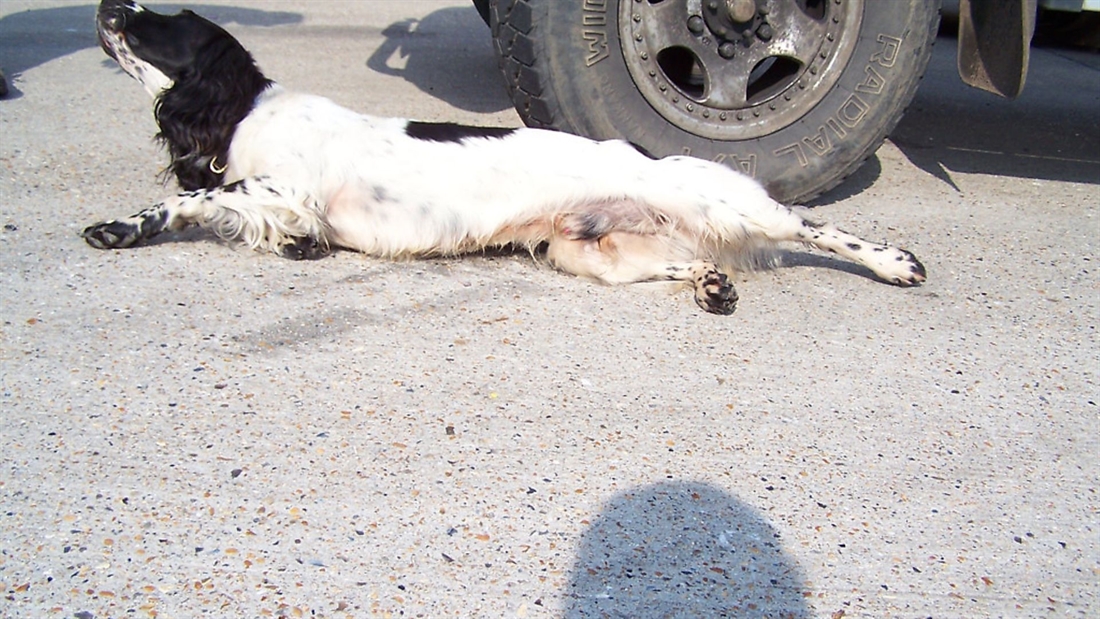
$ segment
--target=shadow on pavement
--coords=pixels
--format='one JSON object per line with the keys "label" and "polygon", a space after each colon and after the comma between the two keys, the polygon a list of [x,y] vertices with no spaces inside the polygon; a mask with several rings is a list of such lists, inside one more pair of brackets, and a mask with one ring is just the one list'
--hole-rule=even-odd
{"label": "shadow on pavement", "polygon": [[890,137],[893,142],[913,164],[958,190],[950,174],[955,172],[1074,182],[1100,183],[1100,117],[1096,112],[1100,103],[1100,56],[1091,52],[1033,47],[1031,64],[1023,94],[1013,102],[967,87],[957,78],[954,41],[941,38],[928,72],[938,79],[925,79],[906,115]]}
{"label": "shadow on pavement", "polygon": [[490,32],[472,4],[465,6],[440,9],[421,19],[406,19],[390,25],[383,30],[384,42],[367,61],[368,68],[383,74],[401,77],[424,92],[460,109],[480,113],[492,113],[510,109],[512,105],[505,91],[492,47]]}
{"label": "shadow on pavement", "polygon": [[801,205],[810,208],[826,205],[845,200],[860,194],[872,186],[882,174],[882,165],[877,154],[872,154],[862,165],[838,186],[820,196]]}
{"label": "shadow on pavement", "polygon": [[[0,68],[4,69],[11,91],[7,97],[14,98],[21,96],[17,79],[20,73],[66,55],[98,45],[94,25],[96,4],[31,10],[6,15],[0,19]],[[273,26],[300,23],[304,17],[298,13],[279,11],[266,11],[226,6],[213,6],[198,4],[146,4],[148,8],[159,13],[173,14],[186,7],[221,25]]]}
{"label": "shadow on pavement", "polygon": [[783,551],[778,532],[754,509],[716,486],[695,482],[666,482],[629,490],[612,498],[582,536],[577,557],[563,604],[566,619],[601,617],[751,618],[776,617],[803,619],[812,615],[802,596],[804,578],[798,566]]}
{"label": "shadow on pavement", "polygon": [[[1096,112],[1100,103],[1100,53],[1065,47],[1033,46],[1025,90],[1017,100],[1008,100],[966,86],[958,76],[956,65],[957,44],[950,23],[946,17],[927,73],[904,117],[890,135],[890,140],[912,164],[959,192],[951,173],[966,173],[1100,184],[1100,116]],[[808,206],[830,204],[858,194],[876,182],[882,166],[873,155],[865,165],[837,188],[810,202]]]}

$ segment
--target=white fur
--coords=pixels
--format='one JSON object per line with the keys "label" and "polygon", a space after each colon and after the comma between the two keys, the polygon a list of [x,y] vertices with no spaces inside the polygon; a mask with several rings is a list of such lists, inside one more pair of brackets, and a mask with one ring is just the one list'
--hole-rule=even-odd
{"label": "white fur", "polygon": [[[496,244],[547,240],[555,218],[595,209],[606,212],[632,227],[658,227],[655,218],[699,239],[720,238],[735,241],[792,220],[787,210],[769,199],[757,183],[718,165],[690,158],[648,159],[623,142],[596,142],[561,133],[524,129],[504,138],[478,138],[442,143],[407,137],[404,119],[382,119],[356,114],[320,97],[291,93],[275,86],[239,126],[228,160],[227,182],[264,174],[313,196],[322,209],[316,216],[348,223],[330,223],[335,244],[378,255],[457,253]],[[532,224],[545,224],[545,232],[523,239],[502,231]]]}

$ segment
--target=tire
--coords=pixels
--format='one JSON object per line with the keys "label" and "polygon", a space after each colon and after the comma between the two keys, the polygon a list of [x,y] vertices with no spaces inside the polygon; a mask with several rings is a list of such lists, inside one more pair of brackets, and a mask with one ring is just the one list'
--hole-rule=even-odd
{"label": "tire", "polygon": [[939,1],[911,2],[868,0],[572,0],[489,0],[490,25],[507,89],[523,121],[529,126],[561,130],[599,139],[626,139],[656,157],[685,154],[726,163],[760,180],[775,199],[785,202],[805,202],[836,186],[876,150],[910,103],[930,57],[939,21]]}

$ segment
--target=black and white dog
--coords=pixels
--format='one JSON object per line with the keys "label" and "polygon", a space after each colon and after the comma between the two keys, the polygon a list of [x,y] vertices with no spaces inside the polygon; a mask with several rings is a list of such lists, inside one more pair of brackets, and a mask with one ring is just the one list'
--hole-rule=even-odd
{"label": "black and white dog", "polygon": [[446,255],[502,246],[545,248],[548,261],[563,271],[609,283],[681,281],[693,284],[696,302],[706,311],[727,315],[734,310],[738,295],[717,265],[742,263],[746,254],[786,241],[805,243],[861,263],[886,282],[909,287],[925,280],[925,268],[907,251],[864,241],[831,226],[810,223],[771,199],[757,182],[717,163],[686,157],[651,158],[623,141],[598,142],[549,130],[480,128],[363,116],[319,97],[290,92],[264,77],[245,48],[222,28],[187,10],[173,16],[156,14],[129,0],[102,0],[96,19],[102,48],[155,98],[155,117],[172,159],[169,168],[185,191],[130,217],[89,226],[82,236],[96,248],[123,248],[163,232],[197,224],[223,238],[292,258],[316,258],[337,246],[384,257]]}

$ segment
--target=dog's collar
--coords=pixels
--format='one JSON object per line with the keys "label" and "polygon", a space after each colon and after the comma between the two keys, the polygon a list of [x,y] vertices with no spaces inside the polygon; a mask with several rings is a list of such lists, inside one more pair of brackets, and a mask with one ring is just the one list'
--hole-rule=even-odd
{"label": "dog's collar", "polygon": [[217,163],[217,155],[211,158],[209,165],[209,169],[214,173],[218,175],[224,174],[228,170],[228,165],[223,165],[219,167]]}

